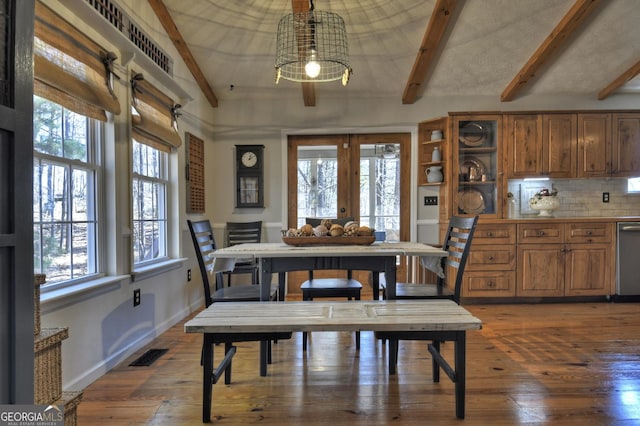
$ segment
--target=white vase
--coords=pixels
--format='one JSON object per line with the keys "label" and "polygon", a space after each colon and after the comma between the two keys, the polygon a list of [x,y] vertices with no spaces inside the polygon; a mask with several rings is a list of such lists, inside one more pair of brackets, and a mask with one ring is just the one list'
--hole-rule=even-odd
{"label": "white vase", "polygon": [[443,132],[440,130],[433,130],[431,134],[431,140],[439,140],[443,139]]}
{"label": "white vase", "polygon": [[438,147],[435,147],[433,151],[432,152],[431,162],[436,162],[441,161],[441,152]]}
{"label": "white vase", "polygon": [[432,166],[428,168],[427,167],[426,172],[427,182],[432,183],[442,182],[443,180],[443,174],[441,170],[443,168],[440,166]]}

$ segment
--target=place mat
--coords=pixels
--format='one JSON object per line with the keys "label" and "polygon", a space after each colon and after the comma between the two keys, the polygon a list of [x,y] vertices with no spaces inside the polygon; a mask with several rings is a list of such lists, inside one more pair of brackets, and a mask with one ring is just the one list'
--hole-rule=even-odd
{"label": "place mat", "polygon": [[282,237],[282,241],[286,244],[295,246],[316,245],[371,245],[375,240],[375,236],[337,236],[335,237],[331,236],[319,237],[311,236],[307,237],[301,236],[303,237]]}

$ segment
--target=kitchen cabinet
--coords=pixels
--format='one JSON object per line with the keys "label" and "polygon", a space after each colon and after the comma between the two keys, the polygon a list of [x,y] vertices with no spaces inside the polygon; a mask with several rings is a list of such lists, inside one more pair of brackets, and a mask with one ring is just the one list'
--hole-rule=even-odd
{"label": "kitchen cabinet", "polygon": [[578,177],[632,177],[640,175],[640,113],[590,113],[588,114],[578,114],[579,159],[578,164]]}
{"label": "kitchen cabinet", "polygon": [[503,188],[506,182],[500,168],[502,160],[502,153],[500,149],[502,126],[502,114],[452,114],[452,137],[451,144],[452,150],[451,173],[451,189],[452,213],[458,215],[479,215],[489,217],[500,217],[502,209],[502,198]]}
{"label": "kitchen cabinet", "polygon": [[475,231],[470,252],[466,264],[462,287],[462,297],[504,297],[515,296],[516,236],[516,224],[478,224]]}
{"label": "kitchen cabinet", "polygon": [[542,175],[542,118],[539,114],[517,115],[507,115],[505,121],[505,145],[507,149],[506,161],[507,175],[510,178],[521,178]]}
{"label": "kitchen cabinet", "polygon": [[607,113],[585,113],[583,114],[578,114],[578,150],[577,177],[602,177],[609,176],[611,171],[612,144],[611,141],[611,114]]}
{"label": "kitchen cabinet", "polygon": [[613,128],[611,170],[611,175],[621,177],[634,177],[640,175],[640,114],[636,113],[614,113],[612,116]]}
{"label": "kitchen cabinet", "polygon": [[560,223],[518,224],[517,257],[517,281],[516,296],[527,297],[594,296],[607,295],[611,294],[613,280],[612,265],[614,265],[613,223]]}
{"label": "kitchen cabinet", "polygon": [[575,177],[577,164],[577,114],[544,114],[542,117],[543,124],[542,157],[542,174],[549,177],[562,178],[568,178]]}
{"label": "kitchen cabinet", "polygon": [[504,133],[508,138],[506,143],[507,149],[507,173],[509,178],[520,178],[540,176],[560,178],[570,178],[576,176],[577,148],[577,114],[511,114],[506,116]]}

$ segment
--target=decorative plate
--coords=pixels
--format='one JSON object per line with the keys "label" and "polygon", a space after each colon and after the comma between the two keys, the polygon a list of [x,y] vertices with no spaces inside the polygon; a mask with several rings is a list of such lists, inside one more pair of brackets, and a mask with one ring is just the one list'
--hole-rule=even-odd
{"label": "decorative plate", "polygon": [[461,210],[468,214],[478,214],[483,213],[486,207],[484,199],[482,192],[474,188],[468,188],[459,191],[458,196],[458,205]]}
{"label": "decorative plate", "polygon": [[298,246],[321,245],[371,245],[376,239],[375,235],[371,236],[351,236],[347,237],[341,236],[332,236],[318,237],[312,236],[304,237],[282,237],[283,242],[288,245]]}
{"label": "decorative plate", "polygon": [[488,136],[487,131],[484,126],[479,123],[475,122],[469,122],[462,127],[459,132],[459,140],[467,146],[472,147],[477,147],[482,145],[486,141]]}

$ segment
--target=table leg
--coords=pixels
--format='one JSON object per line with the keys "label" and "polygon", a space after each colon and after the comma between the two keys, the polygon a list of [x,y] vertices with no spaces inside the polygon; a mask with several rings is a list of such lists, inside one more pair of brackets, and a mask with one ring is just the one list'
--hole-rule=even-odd
{"label": "table leg", "polygon": [[396,273],[396,256],[387,256],[384,261],[385,265],[385,272],[384,270],[386,285],[386,296],[387,300],[396,300],[396,282],[397,278]]}
{"label": "table leg", "polygon": [[[272,275],[272,259],[268,258],[260,258],[261,272],[260,287],[261,285],[260,300],[263,301],[269,301]],[[260,376],[267,376],[267,366],[269,362],[269,342],[264,340],[260,342]]]}
{"label": "table leg", "polygon": [[280,301],[284,301],[286,297],[286,273],[284,272],[279,272],[278,275],[278,284],[279,288],[278,293],[278,300]]}
{"label": "table leg", "polygon": [[[386,286],[386,300],[396,300],[396,259],[394,255],[393,257],[386,257],[384,261],[385,265],[385,272],[384,270]],[[388,344],[389,374],[396,374],[397,366],[399,342],[398,339],[389,339]]]}
{"label": "table leg", "polygon": [[456,334],[456,339],[454,343],[454,354],[455,358],[454,362],[455,366],[455,387],[456,409],[456,416],[461,419],[465,419],[465,404],[466,382],[466,331],[458,331]]}
{"label": "table leg", "polygon": [[371,274],[372,280],[373,300],[379,300],[380,284],[379,285],[380,280],[379,279],[380,273],[376,271],[372,271]]}
{"label": "table leg", "polygon": [[260,278],[260,301],[269,301],[270,297],[270,293],[272,274],[272,262],[270,258],[260,258],[260,267],[261,271]]}
{"label": "table leg", "polygon": [[202,353],[203,367],[203,411],[202,415],[203,423],[210,423],[211,419],[212,394],[213,392],[213,348],[212,339],[210,334],[205,333]]}

